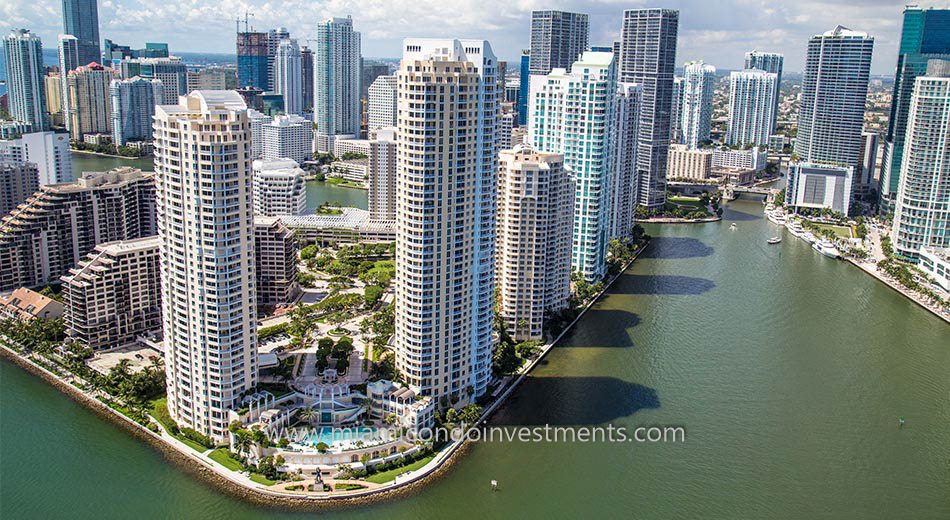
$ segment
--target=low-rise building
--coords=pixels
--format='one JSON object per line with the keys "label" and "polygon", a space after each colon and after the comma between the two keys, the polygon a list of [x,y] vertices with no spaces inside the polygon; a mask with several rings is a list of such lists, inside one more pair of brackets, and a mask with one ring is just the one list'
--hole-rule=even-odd
{"label": "low-rise building", "polygon": [[849,167],[803,162],[791,163],[789,170],[785,201],[786,206],[796,210],[802,208],[818,209],[827,208],[845,215],[849,214],[852,197],[853,168]]}
{"label": "low-rise building", "polygon": [[933,278],[935,283],[941,287],[944,291],[950,292],[950,248],[938,248],[924,247],[919,250],[918,262],[918,266],[924,273]]}
{"label": "low-rise building", "polygon": [[25,321],[30,321],[36,319],[51,319],[61,317],[63,313],[63,305],[55,300],[25,287],[20,287],[8,295],[0,295],[0,319],[15,319]]}
{"label": "low-rise building", "polygon": [[671,180],[704,180],[709,178],[711,174],[712,166],[713,151],[706,149],[691,149],[686,145],[675,144],[670,146],[668,157],[667,178]]}
{"label": "low-rise building", "polygon": [[338,177],[355,183],[365,184],[368,176],[369,160],[365,159],[352,159],[333,162],[330,166],[329,176],[334,177]]}
{"label": "low-rise building", "polygon": [[740,168],[720,167],[714,167],[711,172],[712,177],[720,179],[721,184],[748,185],[754,183],[756,170]]}
{"label": "low-rise building", "polygon": [[768,152],[763,148],[754,147],[747,149],[734,149],[722,148],[713,150],[712,159],[712,168],[733,168],[760,171],[764,170],[767,166]]}
{"label": "low-rise building", "polygon": [[392,242],[396,241],[396,225],[395,220],[385,220],[371,218],[370,212],[357,208],[342,208],[341,214],[331,215],[321,214],[292,217],[281,217],[280,220],[295,233],[299,240],[307,242],[313,242],[323,245]]}
{"label": "low-rise building", "polygon": [[341,158],[347,154],[359,154],[363,156],[368,156],[370,149],[370,141],[366,139],[336,139],[334,142],[333,152],[336,157]]}
{"label": "low-rise building", "polygon": [[393,415],[396,420],[393,426],[406,428],[416,433],[432,427],[434,423],[435,401],[430,397],[423,397],[411,389],[397,384],[388,380],[378,380],[367,384],[367,396],[370,402],[370,417],[385,421],[388,416]]}
{"label": "low-rise building", "polygon": [[161,329],[161,301],[159,263],[159,236],[100,244],[62,279],[65,310],[65,330],[68,341],[81,343],[95,350],[109,350],[132,344],[138,336]]}

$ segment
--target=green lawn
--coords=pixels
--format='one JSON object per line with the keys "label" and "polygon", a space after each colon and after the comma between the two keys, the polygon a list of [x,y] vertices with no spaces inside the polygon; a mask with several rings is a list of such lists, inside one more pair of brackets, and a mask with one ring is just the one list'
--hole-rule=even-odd
{"label": "green lawn", "polygon": [[821,229],[829,230],[835,233],[836,236],[843,238],[852,238],[851,228],[846,226],[842,226],[827,224],[815,223],[815,226]]}
{"label": "green lawn", "polygon": [[228,469],[232,471],[240,471],[242,468],[240,462],[233,458],[227,448],[217,448],[209,454],[209,458],[220,464]]}
{"label": "green lawn", "polygon": [[701,203],[699,198],[689,197],[670,197],[668,201],[678,206],[682,209],[691,210],[705,210],[705,207]]}
{"label": "green lawn", "polygon": [[436,456],[434,454],[423,458],[408,465],[371,475],[365,479],[369,482],[380,484],[394,480],[397,475],[410,471],[416,470],[424,466]]}
{"label": "green lawn", "polygon": [[276,481],[273,481],[267,478],[263,475],[258,473],[253,473],[250,475],[250,479],[255,482],[261,484],[268,486],[271,486],[277,483]]}

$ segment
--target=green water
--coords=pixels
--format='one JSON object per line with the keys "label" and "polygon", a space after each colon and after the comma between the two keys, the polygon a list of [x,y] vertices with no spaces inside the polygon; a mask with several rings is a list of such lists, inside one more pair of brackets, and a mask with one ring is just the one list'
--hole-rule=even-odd
{"label": "green water", "polygon": [[[722,224],[650,228],[656,239],[645,254],[493,418],[496,425],[679,425],[688,431],[684,444],[477,444],[449,475],[413,497],[333,514],[352,518],[783,518],[950,518],[950,326],[844,262],[829,260],[788,235],[780,245],[768,246],[765,240],[781,231],[761,218],[761,204],[740,201],[730,204]],[[0,518],[217,518],[312,517],[245,505],[179,472],[158,453],[80,407],[39,380],[2,361],[0,375]],[[499,480],[499,492],[488,490],[491,479]]]}
{"label": "green water", "polygon": [[[307,183],[307,200],[309,208],[316,208],[325,203],[336,205],[368,209],[367,191],[358,189],[342,187],[323,182],[311,181]],[[154,171],[154,166],[151,158],[139,159],[124,159],[100,156],[73,152],[72,159],[74,176],[78,178],[83,171],[103,171],[122,166],[133,166],[146,171]]]}

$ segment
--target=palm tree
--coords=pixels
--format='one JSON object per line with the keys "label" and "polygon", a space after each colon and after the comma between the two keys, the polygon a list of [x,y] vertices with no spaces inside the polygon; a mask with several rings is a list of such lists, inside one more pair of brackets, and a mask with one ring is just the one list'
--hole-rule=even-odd
{"label": "palm tree", "polygon": [[235,435],[235,440],[234,445],[237,450],[238,455],[241,456],[247,451],[249,450],[253,443],[253,441],[249,435],[247,434],[245,430],[239,430]]}
{"label": "palm tree", "polygon": [[298,417],[301,421],[304,421],[310,424],[317,418],[317,412],[311,406],[307,406],[309,407],[304,408],[299,412]]}

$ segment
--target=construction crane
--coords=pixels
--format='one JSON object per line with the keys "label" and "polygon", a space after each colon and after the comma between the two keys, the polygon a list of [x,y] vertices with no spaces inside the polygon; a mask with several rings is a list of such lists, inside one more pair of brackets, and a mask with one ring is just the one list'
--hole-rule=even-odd
{"label": "construction crane", "polygon": [[[249,10],[245,10],[245,15],[243,20],[245,27],[245,32],[249,32],[249,17],[254,17],[254,14],[249,12]],[[240,30],[241,17],[235,18],[236,26],[236,32],[238,33],[242,32]]]}

